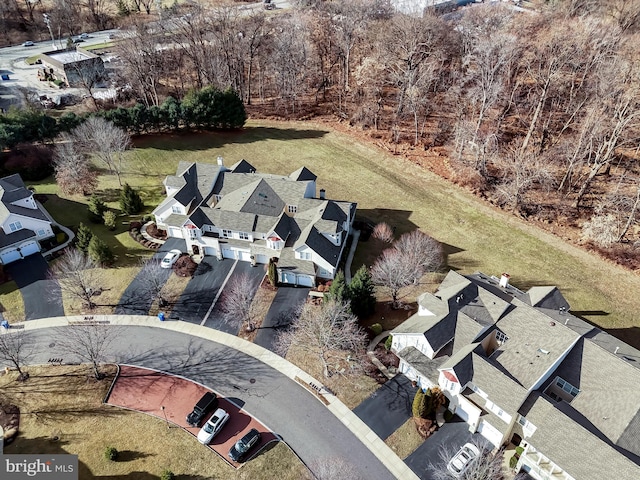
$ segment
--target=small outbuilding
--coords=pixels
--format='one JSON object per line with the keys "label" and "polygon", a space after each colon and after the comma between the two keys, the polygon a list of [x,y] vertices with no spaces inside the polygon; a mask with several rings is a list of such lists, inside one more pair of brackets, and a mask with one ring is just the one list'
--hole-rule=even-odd
{"label": "small outbuilding", "polygon": [[89,84],[93,84],[104,76],[105,71],[103,61],[98,55],[78,47],[71,49],[46,52],[41,55],[40,59],[42,63],[42,67],[39,71],[38,75],[41,80],[59,80],[71,87],[81,87]]}

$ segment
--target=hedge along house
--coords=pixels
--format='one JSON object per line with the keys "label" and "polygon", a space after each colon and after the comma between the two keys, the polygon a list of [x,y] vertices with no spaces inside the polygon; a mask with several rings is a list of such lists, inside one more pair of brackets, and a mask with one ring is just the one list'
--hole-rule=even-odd
{"label": "hedge along house", "polygon": [[214,256],[219,259],[228,258],[266,265],[272,258],[277,259],[278,281],[283,284],[314,287],[318,278],[333,280],[355,218],[356,204],[351,202],[327,200],[323,189],[316,197],[316,176],[304,167],[284,176],[257,173],[252,165],[243,160],[228,168],[224,166],[222,158],[218,157],[217,165],[198,163],[179,162],[176,176],[168,176],[164,181],[167,197],[154,211],[158,227],[167,229],[168,236],[185,239],[189,253]]}
{"label": "hedge along house", "polygon": [[39,252],[41,248],[38,242],[54,236],[51,224],[51,218],[41,205],[36,202],[31,191],[26,188],[19,173],[0,179],[0,263],[7,264]]}
{"label": "hedge along house", "polygon": [[425,293],[418,297],[419,311],[392,331],[392,348],[400,359],[399,370],[425,388],[438,385],[450,401],[449,408],[467,423],[471,432],[478,432],[497,448],[509,441],[524,448],[515,469],[526,471],[535,479],[592,480],[614,477],[618,479],[637,479],[640,472],[640,352],[570,313],[569,305],[558,289],[552,286],[535,286],[524,292],[510,285],[508,275],[504,274],[500,279],[479,273],[464,276],[451,271],[434,294]]}
{"label": "hedge along house", "polygon": [[38,76],[43,80],[60,80],[70,87],[82,87],[88,85],[92,85],[103,77],[105,73],[103,60],[98,55],[78,47],[78,48],[66,50],[45,52],[39,57],[43,68],[38,70]]}

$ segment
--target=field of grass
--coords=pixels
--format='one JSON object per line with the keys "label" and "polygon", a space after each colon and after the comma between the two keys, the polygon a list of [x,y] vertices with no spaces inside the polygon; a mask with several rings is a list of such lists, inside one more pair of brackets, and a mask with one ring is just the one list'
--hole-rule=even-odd
{"label": "field of grass", "polygon": [[[123,179],[142,193],[148,212],[163,199],[162,179],[168,174],[174,174],[179,160],[216,163],[216,156],[222,156],[227,166],[244,158],[256,167],[258,171],[285,175],[304,165],[318,176],[318,189],[325,188],[328,198],[350,200],[358,203],[358,215],[376,222],[385,221],[395,227],[397,235],[419,227],[443,243],[447,254],[445,270],[451,268],[466,274],[476,271],[497,275],[505,271],[510,273],[513,284],[523,290],[536,285],[557,285],[569,301],[574,312],[640,348],[640,336],[636,312],[640,309],[640,298],[634,293],[640,289],[640,276],[595,257],[492,207],[409,161],[335,131],[322,124],[301,122],[249,121],[243,130],[215,133],[152,135],[134,139],[135,149],[129,152]],[[138,257],[150,254],[128,238],[124,225],[119,224],[116,234],[92,225],[116,252],[118,266],[132,266]],[[50,200],[45,206],[66,225],[75,225],[86,216],[86,198],[60,198],[60,204]],[[100,176],[99,193],[116,210],[118,183],[114,175]],[[379,248],[369,241],[358,248],[353,267],[372,262]],[[36,186],[38,193],[58,193],[51,179]]]}
{"label": "field of grass", "polygon": [[[102,404],[102,400],[110,384],[115,368],[111,368],[111,377],[99,382],[94,381],[87,366],[63,367],[29,367],[30,379],[26,382],[17,382],[15,372],[0,377],[0,386],[5,400],[21,407],[20,433],[17,439],[5,449],[5,453],[38,454],[70,453],[79,455],[79,478],[128,478],[134,480],[157,479],[166,467],[180,478],[194,480],[216,479],[295,480],[306,478],[307,471],[301,461],[283,444],[278,444],[236,471],[209,449],[199,444],[193,436],[180,428],[168,428],[164,420]],[[104,451],[107,446],[114,446],[120,453],[119,460],[114,462],[104,459]]]}
{"label": "field of grass", "polygon": [[419,435],[413,418],[411,418],[385,440],[385,443],[403,460],[416,450],[425,440]]}

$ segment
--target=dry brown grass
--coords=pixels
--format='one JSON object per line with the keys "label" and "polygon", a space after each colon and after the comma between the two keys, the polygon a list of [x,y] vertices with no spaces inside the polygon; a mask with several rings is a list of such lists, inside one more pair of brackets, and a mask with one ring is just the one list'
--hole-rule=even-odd
{"label": "dry brown grass", "polygon": [[418,448],[424,441],[417,431],[416,426],[412,418],[411,418],[404,423],[404,424],[385,440],[385,443],[402,459],[406,458]]}
{"label": "dry brown grass", "polygon": [[[167,428],[167,424],[161,419],[101,404],[116,369],[111,366],[109,378],[97,383],[91,376],[87,366],[54,367],[29,367],[30,379],[26,382],[16,382],[16,372],[0,377],[0,388],[7,399],[21,408],[20,434],[17,439],[5,449],[5,453],[63,453],[78,454],[80,463],[79,478],[84,479],[96,476],[125,476],[131,479],[148,479],[150,474],[155,478],[167,467],[179,477],[184,476],[193,479],[207,478],[269,480],[276,478],[283,480],[297,480],[306,476],[306,469],[300,460],[283,444],[276,445],[236,471],[209,449],[199,444],[193,436],[180,428]],[[120,453],[120,460],[115,462],[104,459],[104,448],[113,445]]]}
{"label": "dry brown grass", "polygon": [[25,314],[24,303],[20,292],[15,282],[10,281],[0,285],[0,312],[2,312],[2,316],[11,323],[23,321]]}
{"label": "dry brown grass", "polygon": [[[261,285],[258,289],[253,299],[251,306],[251,311],[250,313],[252,321],[255,327],[260,327],[276,295],[277,291],[269,286],[264,287]],[[238,335],[244,339],[253,342],[258,332],[257,328],[251,332],[241,329]]]}
{"label": "dry brown grass", "polygon": [[166,307],[160,308],[157,300],[153,302],[148,315],[156,316],[161,311],[165,312],[166,317],[169,318],[173,307],[177,302],[182,293],[191,279],[190,277],[181,277],[172,273],[162,289],[163,298],[169,303]]}
{"label": "dry brown grass", "polygon": [[91,312],[87,307],[83,306],[80,300],[63,294],[63,302],[65,315],[96,314],[113,314],[114,307],[117,305],[124,291],[139,271],[140,266],[126,267],[112,268],[103,270],[100,285],[103,291],[92,299],[98,305]]}
{"label": "dry brown grass", "polygon": [[317,358],[300,349],[291,348],[285,358],[312,376],[323,383],[327,387],[351,410],[357,406],[372,393],[379,388],[379,384],[373,379],[363,374],[355,375],[345,375],[335,374],[329,378],[324,378],[322,365]]}

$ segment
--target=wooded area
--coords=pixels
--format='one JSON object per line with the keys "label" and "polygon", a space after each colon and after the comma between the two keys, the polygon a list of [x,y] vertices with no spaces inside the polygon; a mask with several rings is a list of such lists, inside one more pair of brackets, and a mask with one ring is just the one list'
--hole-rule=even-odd
{"label": "wooded area", "polygon": [[[146,23],[147,13],[137,15],[134,3],[124,17],[136,26],[115,47],[122,61],[121,76],[133,89],[128,103],[139,102],[148,108],[161,106],[168,96],[182,100],[191,89],[212,85],[221,90],[232,88],[242,98],[250,115],[289,118],[325,117],[345,124],[386,148],[402,154],[468,188],[492,202],[576,242],[582,241],[633,268],[640,235],[636,216],[640,205],[640,177],[637,165],[639,142],[640,63],[638,58],[640,3],[621,0],[574,0],[559,2],[535,2],[536,10],[519,11],[499,2],[470,5],[453,14],[440,15],[428,10],[422,18],[394,13],[388,0],[298,0],[293,8],[270,14],[261,9],[239,10],[236,2],[207,8],[192,4],[177,5],[154,17],[158,22]],[[93,13],[105,1],[90,0],[83,11]],[[73,5],[76,0],[61,0],[55,4]],[[21,5],[23,19],[31,14]]]}

